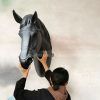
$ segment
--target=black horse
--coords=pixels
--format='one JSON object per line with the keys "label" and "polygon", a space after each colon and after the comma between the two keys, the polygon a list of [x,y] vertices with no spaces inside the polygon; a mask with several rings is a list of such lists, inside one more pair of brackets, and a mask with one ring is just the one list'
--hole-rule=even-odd
{"label": "black horse", "polygon": [[37,56],[40,58],[42,57],[44,49],[45,50],[46,50],[48,54],[47,63],[49,67],[50,67],[52,56],[52,48],[50,36],[45,26],[38,17],[36,10],[35,12],[32,16],[32,14],[29,14],[23,17],[23,20],[13,9],[13,14],[15,21],[19,23],[20,25],[19,36],[20,36],[22,40],[21,41],[21,52],[19,56],[19,59],[21,64],[23,68],[27,69],[28,67],[32,62],[34,59],[34,62],[35,68],[39,76],[43,77],[44,75],[44,69],[41,63],[38,61]]}

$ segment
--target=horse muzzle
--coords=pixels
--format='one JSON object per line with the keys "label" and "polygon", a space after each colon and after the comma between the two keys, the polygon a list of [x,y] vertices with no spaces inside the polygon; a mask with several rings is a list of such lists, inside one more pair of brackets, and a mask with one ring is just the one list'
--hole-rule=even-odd
{"label": "horse muzzle", "polygon": [[33,60],[32,61],[32,57],[28,57],[27,59],[21,59],[19,56],[19,60],[21,65],[24,69],[28,69],[30,64],[31,64]]}

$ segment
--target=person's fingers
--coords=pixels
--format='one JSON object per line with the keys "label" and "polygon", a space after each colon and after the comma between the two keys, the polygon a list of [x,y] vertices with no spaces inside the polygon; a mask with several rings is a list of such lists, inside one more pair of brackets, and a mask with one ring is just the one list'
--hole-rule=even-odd
{"label": "person's fingers", "polygon": [[44,49],[44,54],[47,55],[47,51],[45,50]]}
{"label": "person's fingers", "polygon": [[25,71],[26,71],[30,70],[31,66],[30,65],[28,69],[24,69],[21,65],[20,63],[19,66],[20,70],[24,72]]}
{"label": "person's fingers", "polygon": [[48,56],[47,51],[45,49],[43,52],[43,55],[41,59],[37,56],[37,59],[42,63],[46,61]]}
{"label": "person's fingers", "polygon": [[24,70],[23,69],[22,67],[20,63],[19,66],[20,70]]}
{"label": "person's fingers", "polygon": [[43,52],[43,57],[48,57],[47,51],[45,49]]}

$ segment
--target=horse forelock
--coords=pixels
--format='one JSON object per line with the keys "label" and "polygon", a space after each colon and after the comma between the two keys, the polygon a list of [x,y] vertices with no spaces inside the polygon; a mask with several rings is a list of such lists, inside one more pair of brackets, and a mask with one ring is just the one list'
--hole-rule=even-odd
{"label": "horse forelock", "polygon": [[21,28],[28,24],[31,24],[32,14],[31,14],[24,16],[20,25],[20,29]]}

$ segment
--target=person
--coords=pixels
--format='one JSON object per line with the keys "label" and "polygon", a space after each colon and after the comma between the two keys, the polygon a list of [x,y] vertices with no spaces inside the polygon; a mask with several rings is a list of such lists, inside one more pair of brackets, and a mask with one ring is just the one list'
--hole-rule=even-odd
{"label": "person", "polygon": [[16,100],[71,100],[71,98],[66,88],[66,86],[68,83],[69,78],[69,74],[67,70],[61,67],[56,68],[53,72],[48,68],[46,61],[48,56],[46,50],[45,52],[44,50],[43,55],[41,59],[39,57],[38,59],[42,64],[45,70],[45,77],[48,81],[50,84],[51,85],[47,88],[44,88],[36,90],[31,91],[26,89],[24,89],[27,77],[28,77],[29,69],[31,68],[27,69],[23,69],[21,66],[23,77],[24,78],[22,78],[16,82],[16,84],[14,92],[14,96]]}

